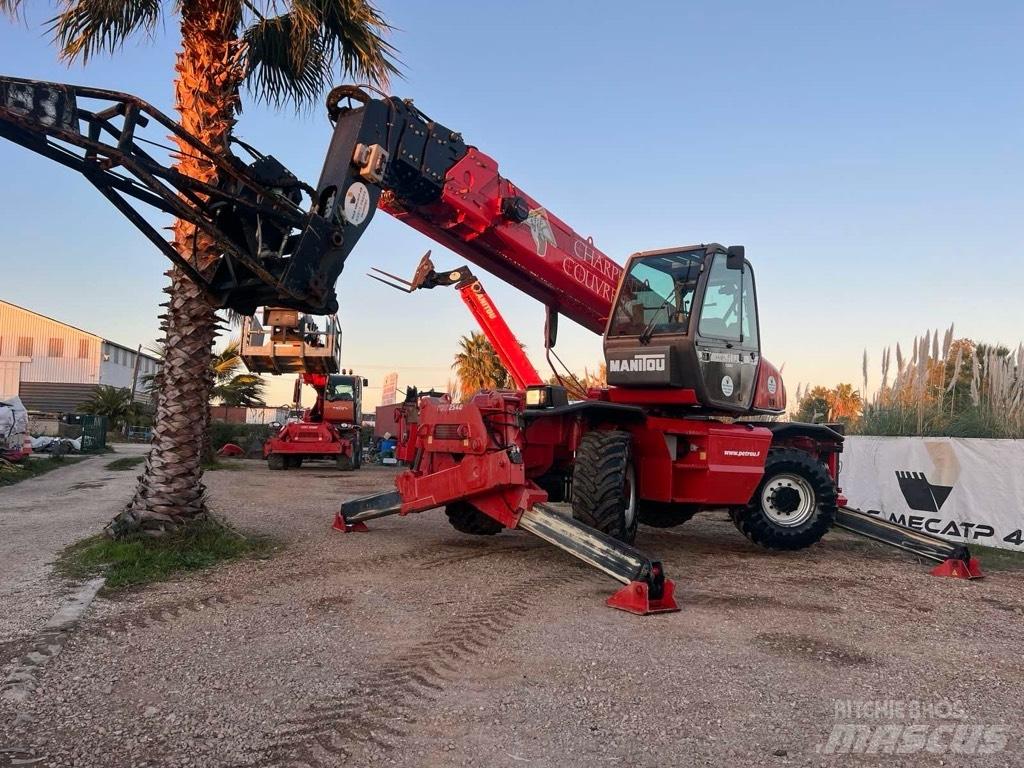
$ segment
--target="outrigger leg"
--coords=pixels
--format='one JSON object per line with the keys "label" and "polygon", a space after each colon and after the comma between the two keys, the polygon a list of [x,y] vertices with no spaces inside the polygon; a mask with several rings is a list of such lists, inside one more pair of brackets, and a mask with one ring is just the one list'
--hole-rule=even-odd
{"label": "outrigger leg", "polygon": [[[636,549],[558,512],[547,504],[537,503],[519,515],[516,527],[533,534],[610,576],[625,585],[605,602],[611,607],[640,615],[669,612],[680,610],[674,599],[674,582],[666,577],[660,561],[652,560]],[[366,530],[364,521],[401,513],[402,501],[398,492],[390,491],[344,502],[335,518],[334,528],[343,531]]]}
{"label": "outrigger leg", "polygon": [[972,557],[966,545],[953,543],[934,535],[904,526],[865,512],[847,507],[839,507],[835,526],[939,563],[930,571],[931,575],[964,579],[978,579],[984,577],[978,558]]}

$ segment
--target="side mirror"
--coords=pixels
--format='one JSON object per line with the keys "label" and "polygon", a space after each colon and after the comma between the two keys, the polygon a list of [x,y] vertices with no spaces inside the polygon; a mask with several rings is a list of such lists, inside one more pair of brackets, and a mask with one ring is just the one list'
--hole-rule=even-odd
{"label": "side mirror", "polygon": [[728,269],[742,271],[744,267],[745,253],[745,246],[728,246],[726,253],[726,265]]}
{"label": "side mirror", "polygon": [[558,315],[557,310],[550,306],[546,306],[545,329],[545,349],[550,349],[554,348],[557,339],[558,319]]}

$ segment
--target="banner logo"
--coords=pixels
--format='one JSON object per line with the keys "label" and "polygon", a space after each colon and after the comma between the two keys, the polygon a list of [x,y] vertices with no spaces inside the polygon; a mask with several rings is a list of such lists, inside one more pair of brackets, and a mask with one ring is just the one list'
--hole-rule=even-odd
{"label": "banner logo", "polygon": [[937,513],[942,507],[953,489],[953,486],[938,485],[930,483],[924,473],[897,470],[895,474],[902,494],[909,508],[913,510],[933,513]]}

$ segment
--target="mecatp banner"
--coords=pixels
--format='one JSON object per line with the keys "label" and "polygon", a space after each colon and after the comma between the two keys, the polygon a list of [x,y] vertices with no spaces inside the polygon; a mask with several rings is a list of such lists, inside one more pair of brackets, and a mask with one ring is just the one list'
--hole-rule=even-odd
{"label": "mecatp banner", "polygon": [[986,545],[1024,552],[1024,440],[852,436],[845,439],[840,482],[851,507],[879,515],[888,520],[952,540]]}

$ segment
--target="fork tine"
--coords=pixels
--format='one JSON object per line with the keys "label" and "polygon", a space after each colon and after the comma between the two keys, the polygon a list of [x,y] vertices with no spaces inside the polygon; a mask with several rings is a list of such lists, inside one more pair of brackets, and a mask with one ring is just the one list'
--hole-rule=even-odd
{"label": "fork tine", "polygon": [[367,272],[367,276],[397,290],[407,293],[413,293],[412,289],[408,287],[409,283],[408,282],[382,272],[384,274],[391,278],[398,280],[406,285],[395,283],[373,274]]}

